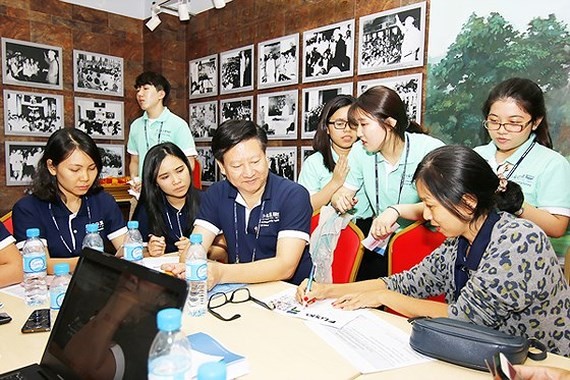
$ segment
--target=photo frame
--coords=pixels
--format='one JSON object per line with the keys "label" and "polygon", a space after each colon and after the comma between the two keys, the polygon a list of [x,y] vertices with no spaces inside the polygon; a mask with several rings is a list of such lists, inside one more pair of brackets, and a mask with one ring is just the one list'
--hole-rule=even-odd
{"label": "photo frame", "polygon": [[74,91],[97,94],[102,94],[114,96],[124,96],[123,82],[124,78],[123,58],[119,57],[78,50],[73,50],[74,78]]}
{"label": "photo frame", "polygon": [[354,60],[354,19],[348,20],[303,32],[303,83],[339,78],[348,77],[353,75]]}
{"label": "photo frame", "polygon": [[268,159],[269,166],[269,170],[278,175],[289,179],[296,182],[297,178],[297,147],[266,147],[266,155]]}
{"label": "photo frame", "polygon": [[253,77],[254,55],[254,45],[250,45],[220,53],[220,94],[226,94],[253,90]]}
{"label": "photo frame", "polygon": [[218,170],[213,153],[211,147],[201,146],[197,146],[196,148],[198,155],[197,159],[199,159],[202,170],[202,184],[206,186],[210,186],[217,181],[217,174]]}
{"label": "photo frame", "polygon": [[212,55],[189,61],[189,98],[192,99],[212,96],[216,96],[218,93],[218,54]]}
{"label": "photo frame", "polygon": [[299,33],[294,34],[262,42],[258,44],[258,68],[257,72],[258,78],[257,84],[258,88],[267,88],[297,84],[299,80],[298,72],[299,41]]}
{"label": "photo frame", "polygon": [[5,141],[5,158],[6,186],[25,186],[31,184],[36,172],[36,167],[44,152],[45,148],[45,142],[11,141]]}
{"label": "photo frame", "polygon": [[124,140],[124,109],[123,102],[104,99],[83,98],[75,97],[75,127],[89,134],[94,139],[105,139]]}
{"label": "photo frame", "polygon": [[421,123],[421,119],[422,83],[422,74],[420,73],[407,75],[391,77],[372,80],[357,82],[357,96],[359,96],[370,87],[381,85],[391,88],[397,92],[406,105],[408,117],[418,123]]}
{"label": "photo frame", "polygon": [[12,39],[1,37],[2,49],[2,76],[4,84],[8,84],[41,88],[62,90],[63,86],[62,47],[47,45]]}
{"label": "photo frame", "polygon": [[63,128],[64,124],[64,97],[60,95],[3,90],[4,108],[4,119],[5,135],[39,136],[48,137],[57,130]]}
{"label": "photo frame", "polygon": [[253,96],[247,96],[245,97],[233,98],[220,100],[220,124],[227,120],[232,119],[236,119],[253,120]]}
{"label": "photo frame", "polygon": [[332,85],[317,87],[303,89],[303,100],[302,123],[303,127],[301,135],[301,139],[312,139],[314,136],[318,126],[318,122],[325,104],[334,97],[340,94],[353,95],[353,83],[351,82]]}
{"label": "photo frame", "polygon": [[301,168],[306,159],[316,151],[311,147],[309,146],[302,146],[301,149]]}
{"label": "photo frame", "polygon": [[370,73],[394,70],[398,69],[423,66],[424,62],[426,19],[426,2],[415,4],[361,17],[359,20],[358,75]]}
{"label": "photo frame", "polygon": [[115,177],[121,177],[125,176],[125,145],[109,144],[97,144],[97,146],[101,155],[103,166],[102,170],[100,174],[100,178]]}
{"label": "photo frame", "polygon": [[296,90],[262,94],[258,94],[257,99],[257,124],[266,131],[268,138],[272,140],[279,139],[297,139],[298,91]]}
{"label": "photo frame", "polygon": [[211,141],[213,135],[218,126],[218,101],[207,101],[209,102],[191,103],[189,107],[189,124],[192,135],[195,141]]}

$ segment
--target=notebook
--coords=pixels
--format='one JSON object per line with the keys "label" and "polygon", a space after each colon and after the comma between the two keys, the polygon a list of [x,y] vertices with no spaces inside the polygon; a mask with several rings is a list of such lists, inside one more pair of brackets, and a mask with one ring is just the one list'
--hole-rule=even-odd
{"label": "notebook", "polygon": [[140,265],[86,248],[73,275],[61,308],[54,324],[40,363],[32,365],[0,375],[0,380],[9,379],[79,379],[86,378],[109,379],[146,379],[148,354],[152,342],[157,332],[156,315],[159,310],[170,307],[183,308],[188,290],[186,282]]}

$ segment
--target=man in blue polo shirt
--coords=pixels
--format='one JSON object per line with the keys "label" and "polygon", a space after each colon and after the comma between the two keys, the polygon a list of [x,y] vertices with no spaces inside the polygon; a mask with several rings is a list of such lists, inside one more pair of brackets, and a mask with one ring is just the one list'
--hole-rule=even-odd
{"label": "man in blue polo shirt", "polygon": [[[223,232],[227,243],[227,264],[208,262],[208,284],[210,288],[219,283],[256,283],[269,281],[284,280],[297,284],[308,277],[312,264],[308,249],[310,222],[312,211],[309,194],[305,188],[289,180],[270,173],[266,153],[267,137],[264,131],[252,122],[243,120],[227,120],[217,129],[212,139],[212,151],[222,173],[226,176],[226,180],[213,184],[203,195],[199,212],[192,232],[202,234],[204,249],[208,249],[218,234]],[[182,276],[185,268],[181,263],[175,266],[165,264],[164,268]]]}

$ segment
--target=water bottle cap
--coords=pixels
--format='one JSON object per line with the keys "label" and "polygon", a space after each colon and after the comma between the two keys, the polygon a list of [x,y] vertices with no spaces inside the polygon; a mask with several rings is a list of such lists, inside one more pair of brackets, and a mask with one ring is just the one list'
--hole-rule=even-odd
{"label": "water bottle cap", "polygon": [[201,244],[203,240],[201,234],[191,234],[190,237],[190,243],[193,244]]}
{"label": "water bottle cap", "polygon": [[168,308],[159,311],[157,315],[157,326],[160,331],[172,331],[179,330],[181,326],[181,319],[182,315],[181,310],[174,308]]}
{"label": "water bottle cap", "polygon": [[27,238],[35,237],[39,237],[40,233],[40,232],[39,228],[30,228],[26,230],[26,234]]}
{"label": "water bottle cap", "polygon": [[87,233],[93,233],[98,232],[99,227],[97,223],[88,223],[90,224],[86,224],[85,227]]}
{"label": "water bottle cap", "polygon": [[54,265],[54,272],[57,277],[57,275],[68,274],[70,270],[70,267],[68,263],[59,263]]}
{"label": "water bottle cap", "polygon": [[138,229],[139,225],[139,222],[135,220],[131,221],[128,221],[127,225],[128,229]]}
{"label": "water bottle cap", "polygon": [[197,377],[198,380],[226,380],[226,365],[223,360],[216,362],[208,362],[203,364],[198,368]]}

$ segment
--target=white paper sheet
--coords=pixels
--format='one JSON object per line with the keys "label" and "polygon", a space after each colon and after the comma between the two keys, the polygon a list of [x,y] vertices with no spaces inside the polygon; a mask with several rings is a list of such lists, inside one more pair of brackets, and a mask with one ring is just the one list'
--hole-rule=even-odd
{"label": "white paper sheet", "polygon": [[309,327],[343,356],[363,374],[388,370],[428,362],[433,360],[418,353],[409,346],[409,335],[377,317],[368,311],[361,311],[358,316],[339,329],[332,328],[312,322],[306,322]]}

